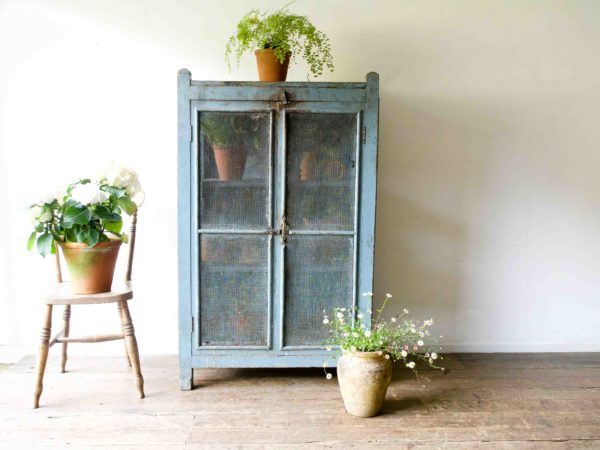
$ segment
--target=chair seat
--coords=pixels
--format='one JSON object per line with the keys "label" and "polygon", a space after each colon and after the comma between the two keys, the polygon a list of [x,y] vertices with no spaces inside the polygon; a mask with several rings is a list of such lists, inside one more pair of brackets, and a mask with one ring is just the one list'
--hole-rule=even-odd
{"label": "chair seat", "polygon": [[71,292],[71,287],[69,282],[64,282],[56,284],[54,290],[44,299],[44,303],[50,305],[65,305],[88,304],[94,304],[111,303],[127,301],[133,298],[133,290],[132,281],[129,282],[115,283],[111,291],[95,294],[75,294]]}

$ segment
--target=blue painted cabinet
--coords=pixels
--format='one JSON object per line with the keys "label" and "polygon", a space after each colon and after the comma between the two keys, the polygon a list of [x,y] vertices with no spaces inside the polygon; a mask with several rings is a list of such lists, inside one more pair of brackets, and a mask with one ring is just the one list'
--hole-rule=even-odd
{"label": "blue painted cabinet", "polygon": [[371,307],[371,298],[360,294],[372,291],[378,123],[378,74],[369,73],[365,82],[351,83],[286,82],[280,83],[193,81],[187,69],[178,72],[178,183],[180,388],[191,389],[193,368],[218,367],[296,367],[319,366],[329,357],[322,344],[328,332],[322,322],[324,310],[355,305],[365,311]]}

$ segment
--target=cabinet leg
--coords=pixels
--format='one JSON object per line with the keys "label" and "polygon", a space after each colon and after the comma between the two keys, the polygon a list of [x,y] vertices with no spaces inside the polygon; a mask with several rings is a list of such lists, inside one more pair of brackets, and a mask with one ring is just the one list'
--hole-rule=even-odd
{"label": "cabinet leg", "polygon": [[187,367],[185,368],[180,368],[180,389],[183,391],[188,391],[193,389],[193,368]]}
{"label": "cabinet leg", "polygon": [[[69,337],[70,327],[71,305],[65,305],[63,315],[63,330],[64,328],[63,337]],[[64,342],[66,343],[62,343],[61,363],[60,364],[61,369],[61,373],[65,373],[67,358],[67,349],[68,343]]]}
{"label": "cabinet leg", "polygon": [[36,372],[34,396],[34,408],[39,408],[39,401],[43,388],[43,378],[47,361],[49,348],[49,341],[51,332],[52,310],[52,305],[46,305],[46,309],[41,334],[41,339],[36,368]]}
{"label": "cabinet leg", "polygon": [[136,378],[136,383],[139,396],[140,399],[144,398],[144,381],[142,376],[137,343],[132,322],[127,303],[126,301],[122,302],[123,328],[129,358],[131,362],[133,371]]}

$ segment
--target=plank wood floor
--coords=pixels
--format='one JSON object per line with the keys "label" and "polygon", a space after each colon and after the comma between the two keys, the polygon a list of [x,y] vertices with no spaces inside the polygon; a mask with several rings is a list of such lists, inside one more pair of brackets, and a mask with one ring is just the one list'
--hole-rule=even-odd
{"label": "plank wood floor", "polygon": [[600,354],[463,354],[446,356],[445,365],[451,369],[448,375],[430,371],[422,372],[431,379],[425,389],[405,370],[397,371],[388,393],[383,413],[373,419],[359,419],[345,413],[335,378],[327,382],[321,369],[297,369],[197,370],[195,376],[196,390],[182,393],[178,388],[177,358],[173,356],[143,358],[142,366],[146,382],[146,400],[137,399],[133,378],[123,358],[92,358],[74,357],[69,360],[67,374],[59,374],[57,356],[51,356],[47,369],[40,409],[32,409],[34,357],[28,357],[11,366],[0,366],[0,448],[170,449],[191,448],[267,448],[271,449],[324,448],[367,449],[600,449]]}

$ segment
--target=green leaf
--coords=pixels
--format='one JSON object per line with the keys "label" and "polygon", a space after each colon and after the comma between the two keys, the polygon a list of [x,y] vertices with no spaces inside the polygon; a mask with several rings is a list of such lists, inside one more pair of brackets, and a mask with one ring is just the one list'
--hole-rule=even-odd
{"label": "green leaf", "polygon": [[134,215],[137,211],[137,206],[129,197],[125,196],[126,197],[122,197],[117,200],[118,205],[129,215]]}
{"label": "green leaf", "polygon": [[120,218],[119,221],[111,222],[104,222],[103,225],[105,230],[112,233],[116,235],[121,232],[123,224],[123,222]]}
{"label": "green leaf", "polygon": [[90,228],[88,229],[87,229],[84,235],[84,241],[89,247],[93,247],[95,245],[99,242],[100,236],[99,232],[96,229]]}
{"label": "green leaf", "polygon": [[101,189],[102,190],[117,198],[121,198],[125,195],[127,191],[126,188],[119,188],[107,185],[103,185],[102,184]]}
{"label": "green leaf", "polygon": [[27,243],[27,247],[28,251],[31,251],[34,245],[35,245],[37,233],[35,230],[34,232],[32,232],[28,239]]}
{"label": "green leaf", "polygon": [[53,242],[53,236],[49,232],[45,232],[38,237],[37,242],[37,249],[40,255],[44,257],[52,252]]}
{"label": "green leaf", "polygon": [[121,219],[120,215],[110,211],[110,209],[103,205],[96,205],[94,211],[95,213],[100,219],[105,220],[110,222],[114,222],[121,221]]}
{"label": "green leaf", "polygon": [[79,206],[75,206],[71,205],[66,208],[63,215],[63,227],[68,229],[72,227],[76,224],[84,225],[88,224],[91,219],[91,214],[87,207]]}

